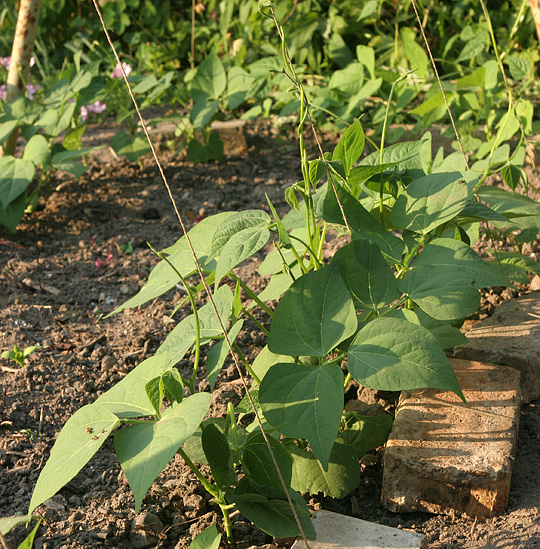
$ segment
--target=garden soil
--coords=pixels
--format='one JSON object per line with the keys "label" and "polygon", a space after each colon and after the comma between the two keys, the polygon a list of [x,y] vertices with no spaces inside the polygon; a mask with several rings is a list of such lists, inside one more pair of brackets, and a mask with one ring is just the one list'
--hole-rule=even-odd
{"label": "garden soil", "polygon": [[[182,233],[157,170],[150,158],[143,158],[141,166],[115,159],[106,148],[89,161],[90,169],[78,182],[69,175],[56,174],[36,213],[24,219],[16,235],[0,228],[0,350],[38,345],[43,348],[30,356],[21,370],[8,360],[0,361],[0,517],[26,513],[34,486],[62,426],[77,409],[93,401],[154,352],[188,310],[185,306],[170,320],[175,305],[184,297],[179,288],[150,304],[107,318],[102,317],[140,290],[157,259],[146,244],[148,240],[157,250],[172,244]],[[36,537],[36,548],[116,547],[141,549],[145,547],[187,548],[194,535],[218,520],[217,510],[194,476],[177,456],[148,491],[139,516],[134,513],[134,500],[109,439],[81,473],[37,511],[44,518]],[[364,457],[360,463],[360,487],[341,501],[321,496],[307,498],[312,510],[322,508],[426,534],[431,549],[471,548],[540,548],[540,400],[523,407],[508,509],[502,516],[479,522],[459,515],[393,514],[380,505],[382,448]],[[241,155],[227,157],[224,162],[194,165],[163,150],[165,171],[180,209],[190,226],[202,217],[226,210],[266,208],[265,192],[280,211],[285,211],[284,189],[300,178],[297,145],[291,132],[260,123],[247,129],[247,148]],[[212,414],[223,414],[228,401],[239,402],[244,391],[234,367],[229,363],[221,373],[212,401]],[[239,547],[289,547],[293,540],[273,540],[236,514],[232,527]],[[237,339],[249,361],[265,343],[251,323]],[[475,320],[489,315],[500,300],[517,296],[516,291],[495,289],[484,293],[480,315]],[[254,273],[260,257],[241,265],[242,274],[254,289],[261,289],[266,281]],[[391,409],[396,395],[362,390],[360,397]],[[20,526],[6,539],[10,548],[16,547],[26,534]],[[201,370],[200,389],[209,387]],[[355,387],[346,397],[357,397]]]}

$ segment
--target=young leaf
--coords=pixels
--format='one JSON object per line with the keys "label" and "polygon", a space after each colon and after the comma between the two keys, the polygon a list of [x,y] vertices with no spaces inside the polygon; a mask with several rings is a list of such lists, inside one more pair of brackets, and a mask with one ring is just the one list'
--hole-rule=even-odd
{"label": "young leaf", "polygon": [[336,252],[332,261],[341,265],[341,275],[346,285],[353,297],[359,304],[359,308],[376,311],[398,299],[401,295],[397,288],[396,279],[390,267],[381,254],[379,247],[364,240],[356,239]]}
{"label": "young leaf", "polygon": [[292,248],[292,243],[290,238],[284,227],[282,222],[275,209],[267,194],[265,194],[268,203],[275,221],[278,231],[279,240],[279,244],[286,249]]}
{"label": "young leaf", "polygon": [[203,428],[201,438],[202,446],[216,484],[221,489],[228,486],[236,484],[237,478],[234,470],[232,454],[227,437],[223,432],[220,427],[215,424],[210,423]]}
{"label": "young leaf", "polygon": [[219,549],[221,539],[221,535],[219,533],[215,524],[213,524],[195,536],[188,549]]}
{"label": "young leaf", "polygon": [[[243,447],[242,458],[242,464],[249,478],[259,485],[270,486],[283,493],[283,487],[262,433],[258,430],[249,434],[247,439]],[[292,475],[292,462],[291,457],[287,449],[271,436],[268,436],[269,441],[283,478],[287,487],[290,486]]]}
{"label": "young leaf", "polygon": [[313,496],[321,491],[324,495],[336,498],[342,498],[359,486],[360,471],[357,458],[351,447],[338,439],[334,444],[330,455],[328,469],[324,469],[313,452],[308,452],[299,448],[293,444],[287,445],[293,460],[293,469],[292,488],[302,493],[307,492]]}
{"label": "young leaf", "polygon": [[266,420],[283,434],[289,437],[307,439],[315,455],[324,469],[328,469],[329,458],[339,427],[343,410],[343,374],[339,366],[335,364],[324,366],[311,366],[296,364],[280,363],[271,367],[262,381],[259,392],[259,401]]}
{"label": "young leaf", "polygon": [[434,388],[452,391],[463,398],[454,370],[444,352],[433,335],[425,328],[397,318],[379,317],[360,330],[348,350],[348,369],[352,376],[362,385],[373,389],[397,391],[424,388]]}
{"label": "young leaf", "polygon": [[226,88],[227,81],[224,67],[219,58],[213,49],[204,61],[200,63],[192,83],[191,95],[195,103],[208,100],[208,99],[217,100]]}
{"label": "young leaf", "polygon": [[343,134],[333,152],[332,159],[341,161],[344,167],[346,176],[348,176],[354,164],[361,156],[364,148],[365,141],[365,137],[363,129],[361,125],[360,120],[356,120]]}
{"label": "young leaf", "polygon": [[506,184],[514,191],[518,186],[523,177],[522,169],[520,167],[510,164],[509,164],[502,169],[501,176]]}
{"label": "young leaf", "polygon": [[131,417],[150,416],[154,414],[154,409],[149,399],[145,389],[146,383],[162,374],[164,370],[167,357],[166,353],[152,356],[141,363],[133,370],[126,375],[123,379],[97,399],[95,403],[108,410],[121,418]]}
{"label": "young leaf", "polygon": [[164,389],[164,394],[171,404],[174,402],[180,403],[184,397],[184,387],[179,373],[176,368],[172,368],[164,372],[161,377],[161,381]]}
{"label": "young leaf", "polygon": [[392,222],[396,227],[413,231],[422,234],[426,234],[437,227],[452,219],[464,209],[468,200],[468,189],[459,171],[451,173],[441,173],[431,174],[414,181],[406,188],[398,198],[392,210],[391,218]]}
{"label": "young leaf", "polygon": [[389,414],[383,413],[376,416],[361,416],[353,412],[346,415],[345,428],[339,437],[350,446],[354,455],[358,460],[368,452],[376,449],[386,442],[391,431],[393,420]]}
{"label": "young leaf", "polygon": [[354,333],[357,327],[356,314],[352,300],[339,271],[334,268],[324,267],[316,271],[313,271],[297,279],[281,299],[275,312],[271,325],[268,346],[273,353],[295,356],[306,356],[311,355],[324,357],[340,342]]}
{"label": "young leaf", "polygon": [[[246,478],[241,481],[236,489],[227,492],[227,500],[234,504],[240,513],[266,533],[277,538],[295,537],[300,533],[296,520],[285,494],[271,487],[261,486]],[[304,532],[308,538],[314,539],[316,535],[306,503],[300,494],[291,490],[290,495]]]}
{"label": "young leaf", "polygon": [[139,511],[144,496],[152,483],[175,454],[178,449],[195,431],[208,411],[210,404],[211,395],[207,393],[197,393],[184,400],[176,406],[165,411],[159,421],[151,421],[128,426],[116,432],[114,439],[116,452],[122,468],[127,478],[134,495],[136,512]]}
{"label": "young leaf", "polygon": [[60,433],[53,447],[49,458],[40,474],[30,502],[29,514],[37,507],[55,494],[66,484],[73,479],[99,449],[119,421],[117,416],[104,407],[94,402],[78,410],[66,423]]}
{"label": "young leaf", "polygon": [[152,405],[154,410],[158,417],[160,416],[164,393],[164,387],[161,381],[161,376],[149,380],[145,385],[145,391]]}
{"label": "young leaf", "polygon": [[270,223],[270,218],[267,213],[261,210],[247,210],[233,215],[224,222],[216,231],[210,255],[219,256],[216,269],[216,288],[224,276],[234,267],[252,255],[265,245],[269,238],[270,234],[268,227]]}

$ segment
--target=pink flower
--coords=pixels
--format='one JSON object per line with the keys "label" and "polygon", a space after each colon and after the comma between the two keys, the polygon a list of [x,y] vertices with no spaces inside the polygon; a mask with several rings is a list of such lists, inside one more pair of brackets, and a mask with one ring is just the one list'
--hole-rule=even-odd
{"label": "pink flower", "polygon": [[83,121],[87,120],[90,114],[98,114],[105,111],[108,106],[100,101],[96,101],[95,103],[86,106],[82,106],[80,111]]}
{"label": "pink flower", "polygon": [[32,57],[31,56],[29,64],[31,68],[32,67],[35,65],[35,59],[36,58]]}
{"label": "pink flower", "polygon": [[6,94],[6,90],[7,86],[6,84],[2,84],[0,87],[0,100],[5,100]]}
{"label": "pink flower", "polygon": [[5,70],[9,70],[11,59],[11,57],[0,57],[0,65],[4,66],[7,69]]}
{"label": "pink flower", "polygon": [[114,70],[111,74],[111,78],[121,78],[123,77],[122,72],[122,67],[127,77],[131,73],[132,69],[130,65],[125,62],[122,62],[121,66],[117,64]]}

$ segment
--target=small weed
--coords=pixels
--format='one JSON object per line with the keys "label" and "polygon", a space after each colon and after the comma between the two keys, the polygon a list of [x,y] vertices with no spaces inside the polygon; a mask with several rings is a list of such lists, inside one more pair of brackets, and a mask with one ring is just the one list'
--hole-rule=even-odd
{"label": "small weed", "polygon": [[24,361],[28,356],[40,348],[37,346],[30,346],[23,350],[21,350],[16,344],[11,351],[5,351],[1,354],[2,358],[10,359],[14,361],[22,368],[24,365]]}

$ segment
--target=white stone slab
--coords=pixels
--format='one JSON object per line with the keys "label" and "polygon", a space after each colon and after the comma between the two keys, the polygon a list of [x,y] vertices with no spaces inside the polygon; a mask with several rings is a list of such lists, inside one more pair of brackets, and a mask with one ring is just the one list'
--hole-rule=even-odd
{"label": "white stone slab", "polygon": [[[327,511],[321,510],[314,515],[312,521],[317,534],[317,539],[309,542],[310,549],[427,549],[427,540],[423,535],[390,527]],[[305,543],[301,540],[297,540],[291,549],[305,549]]]}

